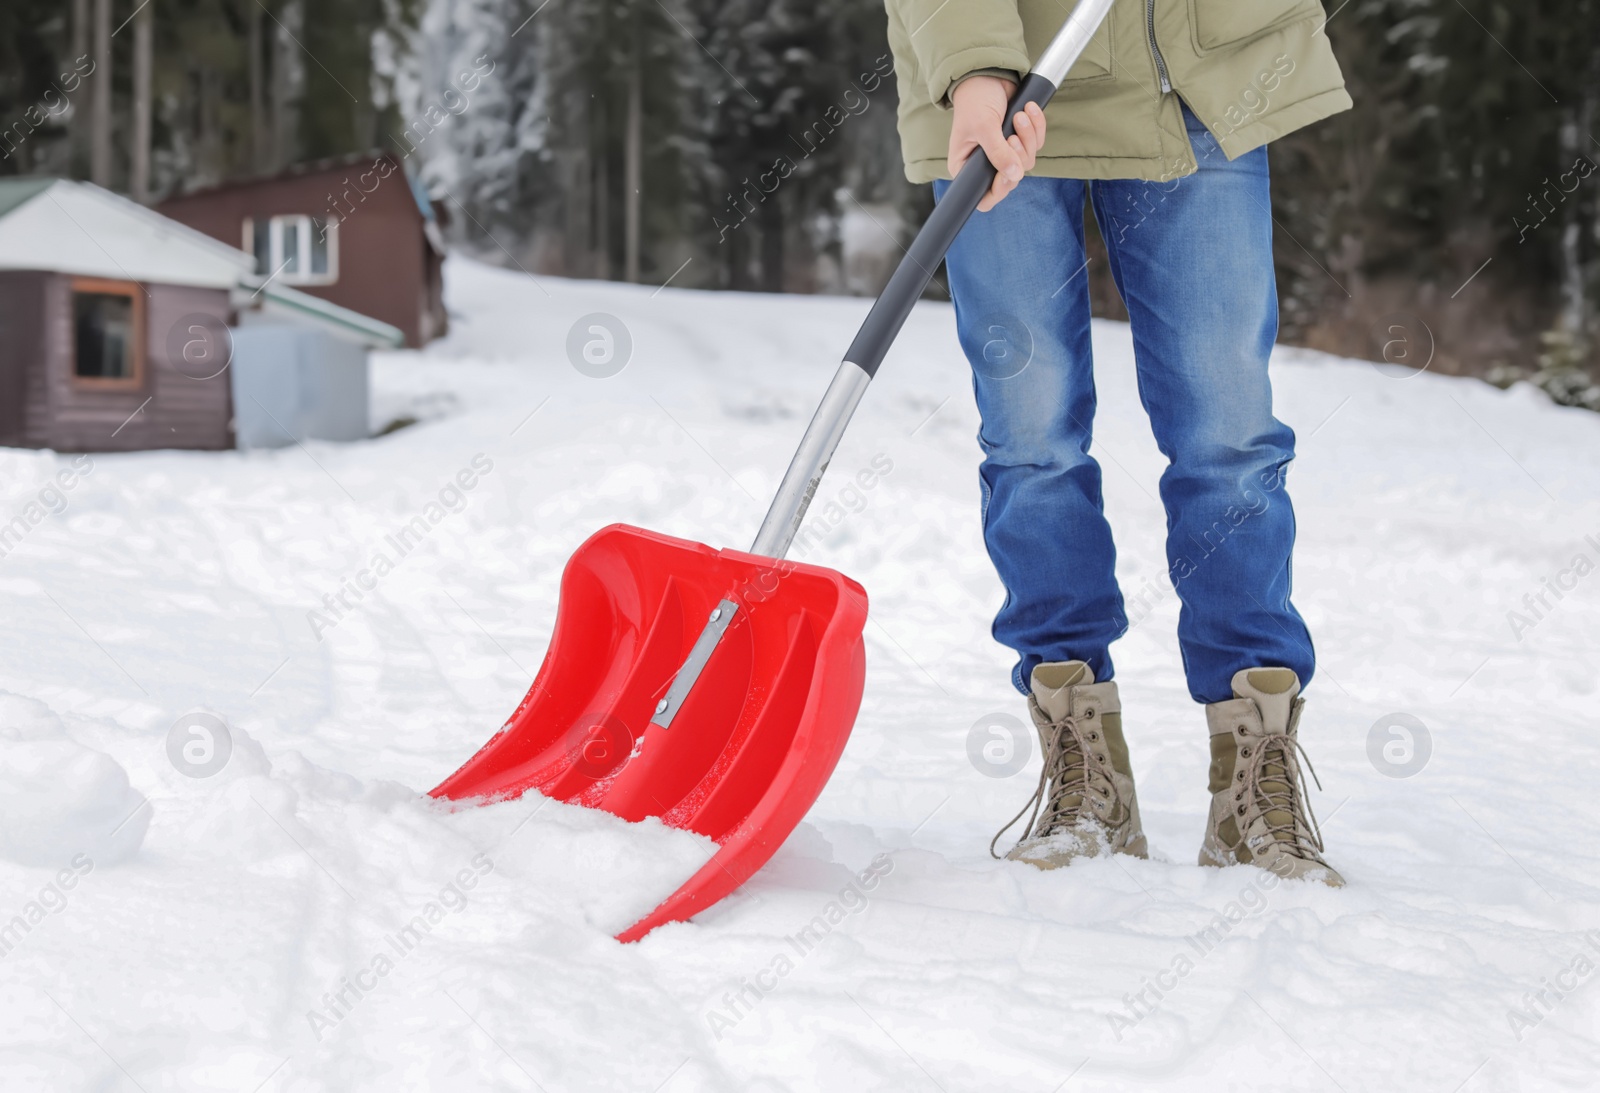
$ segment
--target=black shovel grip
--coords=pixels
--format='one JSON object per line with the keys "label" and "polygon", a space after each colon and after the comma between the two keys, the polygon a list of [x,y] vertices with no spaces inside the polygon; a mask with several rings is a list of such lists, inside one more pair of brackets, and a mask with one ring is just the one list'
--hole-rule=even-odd
{"label": "black shovel grip", "polygon": [[[980,147],[969,157],[909,247],[906,254],[872,308],[844,358],[862,369],[869,376],[874,376],[895,337],[959,233],[993,183],[997,170]],[[1013,117],[1029,103],[1045,106],[1057,90],[1053,82],[1037,73],[1027,75],[1008,105],[1001,132],[1008,138],[1014,133]]]}

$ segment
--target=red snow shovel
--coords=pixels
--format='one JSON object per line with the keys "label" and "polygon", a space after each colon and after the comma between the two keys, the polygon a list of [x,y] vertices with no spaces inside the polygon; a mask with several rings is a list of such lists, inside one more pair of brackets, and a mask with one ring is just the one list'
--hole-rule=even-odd
{"label": "red snow shovel", "polygon": [[[956,236],[994,180],[995,170],[980,150],[966,161],[866,318],[802,440],[749,553],[721,550],[618,523],[597,532],[574,553],[563,574],[557,618],[546,658],[530,690],[500,732],[430,794],[437,798],[501,801],[533,789],[558,800],[605,810],[632,822],[651,817],[710,837],[719,847],[706,864],[654,910],[617,937],[635,941],[663,923],[684,920],[730,894],[770,858],[819,796],[849,737],[864,689],[866,597],[860,585],[834,570],[782,560],[851,416],[892,342]],[[1006,121],[1031,101],[1043,107],[1096,30],[1113,0],[1081,0],[1013,98]]]}

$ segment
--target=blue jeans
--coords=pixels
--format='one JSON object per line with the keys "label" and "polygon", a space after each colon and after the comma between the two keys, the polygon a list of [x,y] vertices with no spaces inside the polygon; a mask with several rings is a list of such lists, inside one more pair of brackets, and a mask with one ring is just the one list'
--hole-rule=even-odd
{"label": "blue jeans", "polygon": [[979,414],[984,541],[1007,593],[992,634],[1019,655],[1012,682],[1025,693],[1033,667],[1043,661],[1084,660],[1100,681],[1114,677],[1109,647],[1129,626],[1114,572],[1115,548],[1102,508],[1101,468],[1089,453],[1095,405],[1083,216],[1087,195],[1108,248],[1111,272],[1129,311],[1140,397],[1167,465],[1159,484],[1166,515],[1168,573],[1181,603],[1178,633],[1190,694],[1201,703],[1228,700],[1235,671],[1266,665],[1288,667],[1309,683],[1315,654],[1304,622],[1290,600],[1294,515],[1284,484],[1295,434],[1273,416],[1267,360],[1278,330],[1266,148],[1229,162],[1204,127],[1184,109],[1199,172],[1166,182],[1028,177],[992,212],[974,214],[948,255],[947,266],[962,346],[972,366]]}

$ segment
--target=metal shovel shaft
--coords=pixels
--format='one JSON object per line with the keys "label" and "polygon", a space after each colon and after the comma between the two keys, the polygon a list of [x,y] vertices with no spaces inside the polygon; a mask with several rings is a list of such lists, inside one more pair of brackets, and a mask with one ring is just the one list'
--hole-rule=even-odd
{"label": "metal shovel shaft", "polygon": [[[849,421],[890,346],[955,239],[992,184],[997,171],[980,148],[970,156],[918,234],[869,313],[828,388],[803,437],[749,552],[779,559],[786,554]],[[1080,0],[1015,94],[1006,111],[1003,132],[1008,139],[1013,133],[1012,117],[1030,102],[1044,107],[1103,21],[1114,0]]]}

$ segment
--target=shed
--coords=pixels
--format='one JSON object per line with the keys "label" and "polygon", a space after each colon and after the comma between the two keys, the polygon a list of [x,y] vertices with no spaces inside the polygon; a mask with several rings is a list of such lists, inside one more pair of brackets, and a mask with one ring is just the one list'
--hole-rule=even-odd
{"label": "shed", "polygon": [[231,334],[231,381],[236,439],[239,448],[280,447],[305,438],[345,441],[365,438],[370,432],[367,351],[372,348],[395,348],[404,342],[399,329],[257,276],[236,289],[237,323]]}
{"label": "shed", "polygon": [[[391,326],[256,276],[254,257],[94,185],[56,178],[0,179],[0,444],[79,451],[125,451],[157,448],[222,449],[235,446],[234,325],[290,327],[301,333],[293,361],[246,349],[246,380],[273,384],[273,368],[295,377],[278,383],[296,391],[298,436],[348,438],[357,419],[366,427],[366,347],[399,345],[403,335]],[[315,371],[316,361],[328,362],[326,378]]]}
{"label": "shed", "polygon": [[447,321],[442,299],[442,262],[445,252],[438,211],[400,157],[377,151],[296,165],[271,175],[231,180],[167,198],[157,210],[205,234],[256,255],[258,272],[279,283],[401,329],[409,346],[418,347],[445,333]]}

